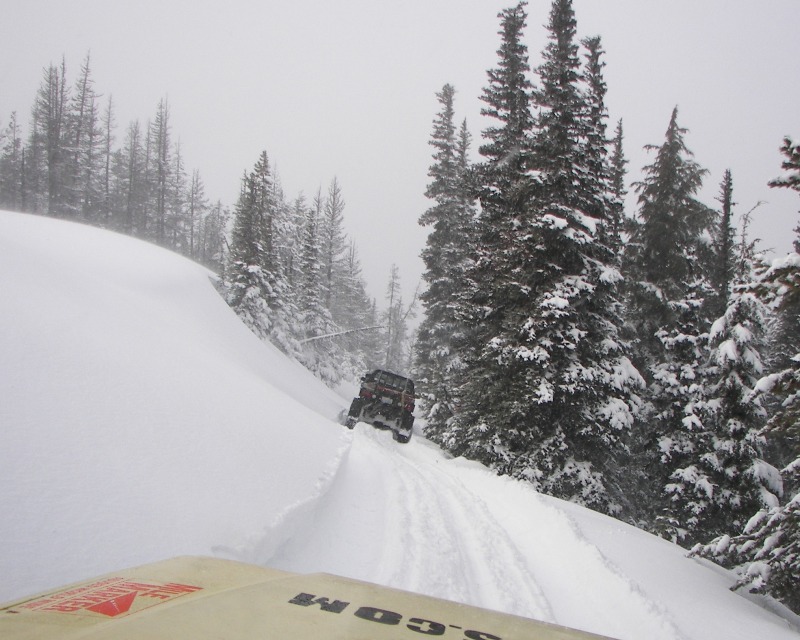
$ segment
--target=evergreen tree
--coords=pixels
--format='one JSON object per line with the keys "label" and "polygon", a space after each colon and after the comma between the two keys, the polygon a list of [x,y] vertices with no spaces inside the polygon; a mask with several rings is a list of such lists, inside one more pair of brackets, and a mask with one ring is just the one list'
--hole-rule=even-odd
{"label": "evergreen tree", "polygon": [[230,213],[219,200],[209,209],[208,213],[200,222],[200,229],[198,233],[200,240],[197,256],[200,262],[224,277],[226,256],[227,232]]}
{"label": "evergreen tree", "polygon": [[0,135],[0,180],[0,207],[13,210],[19,210],[22,202],[22,157],[23,151],[20,128],[17,119],[16,112],[12,112],[8,126]]}
{"label": "evergreen tree", "polygon": [[[714,258],[712,304],[707,307],[713,311],[722,302],[725,312],[711,325],[707,347],[707,362],[699,370],[681,363],[689,389],[675,396],[681,400],[690,395],[694,400],[683,407],[682,431],[669,435],[669,446],[661,448],[675,462],[665,491],[668,501],[663,520],[668,535],[686,544],[708,539],[743,527],[747,519],[759,508],[778,504],[774,494],[782,490],[773,480],[779,473],[762,460],[764,439],[760,432],[766,419],[766,412],[754,390],[763,369],[761,355],[767,313],[763,305],[751,291],[752,269],[743,269],[738,275],[738,284],[733,288],[735,253],[734,241],[735,233],[731,225],[732,183],[730,172],[725,172],[720,199],[723,209],[716,231]],[[702,324],[705,319],[701,316],[695,321]]]}
{"label": "evergreen tree", "polygon": [[336,321],[344,312],[338,307],[339,299],[337,285],[341,271],[343,257],[346,247],[346,239],[343,228],[343,215],[345,204],[339,182],[334,178],[330,184],[324,204],[320,227],[322,278],[321,282],[325,307],[329,310]]}
{"label": "evergreen tree", "polygon": [[627,192],[625,185],[626,166],[627,162],[624,154],[623,145],[623,123],[620,119],[617,124],[612,142],[612,151],[610,160],[609,177],[611,192],[613,197],[608,224],[609,232],[609,241],[612,249],[618,260],[622,261],[623,247],[622,236],[630,233],[630,221],[626,218],[624,210],[624,203]]}
{"label": "evergreen tree", "polygon": [[169,180],[165,216],[165,239],[166,245],[173,250],[188,255],[188,237],[186,203],[187,198],[186,173],[180,142],[176,142],[173,148],[172,155],[172,166],[169,172]]}
{"label": "evergreen tree", "polygon": [[273,241],[274,196],[271,170],[266,152],[262,152],[252,172],[244,178],[242,191],[236,208],[226,285],[226,297],[230,305],[250,328],[263,339],[270,341],[287,354],[294,355],[299,352],[299,346],[292,330],[292,319],[296,314],[280,269],[275,260]]}
{"label": "evergreen tree", "polygon": [[341,345],[345,352],[351,356],[349,364],[351,370],[343,372],[351,379],[357,380],[363,373],[365,369],[377,367],[379,362],[374,355],[380,350],[380,334],[377,319],[374,314],[372,301],[367,294],[357,250],[355,243],[351,240],[345,257],[340,286],[340,296],[347,313],[340,321],[341,329],[351,332],[342,336]]}
{"label": "evergreen tree", "polygon": [[404,304],[400,284],[400,275],[398,266],[393,264],[391,268],[390,277],[386,290],[387,309],[384,315],[385,333],[385,351],[383,367],[401,375],[408,375],[408,319],[414,316],[415,299],[407,308]]}
{"label": "evergreen tree", "polygon": [[[782,162],[781,167],[786,173],[768,182],[770,187],[787,188],[800,192],[800,143],[794,143],[792,139],[788,136],[784,138],[783,143],[780,149],[785,158]],[[794,248],[795,252],[800,253],[800,223],[795,229],[796,237],[794,243]]]}
{"label": "evergreen tree", "polygon": [[204,184],[199,172],[196,168],[193,172],[188,194],[187,209],[188,241],[188,250],[187,255],[192,258],[197,257],[197,230],[201,221],[206,215],[208,208],[208,202],[206,197]]}
{"label": "evergreen tree", "polygon": [[465,274],[469,267],[473,241],[474,207],[469,193],[468,174],[469,135],[464,124],[457,139],[453,106],[454,88],[448,84],[436,95],[442,107],[434,122],[430,144],[434,147],[434,162],[428,171],[431,179],[425,195],[436,203],[420,217],[420,224],[433,227],[421,255],[427,268],[423,276],[429,287],[420,297],[426,313],[417,335],[417,352],[416,375],[418,382],[418,393],[427,424],[427,434],[436,441],[442,442],[442,435],[454,413],[456,374],[461,365],[458,347],[465,339],[465,330],[458,312],[459,297],[467,286]]}
{"label": "evergreen tree", "polygon": [[731,171],[726,169],[721,184],[718,200],[722,206],[717,223],[714,227],[713,266],[711,273],[711,280],[714,290],[714,298],[711,303],[714,315],[721,315],[724,310],[735,274],[736,264],[735,246],[736,242],[736,232],[733,222],[733,183]]}
{"label": "evergreen tree", "polygon": [[[694,547],[693,553],[713,559],[724,566],[736,569],[739,577],[733,589],[745,589],[751,593],[767,594],[780,601],[796,613],[800,614],[800,593],[797,588],[800,578],[800,493],[784,506],[762,510],[752,517],[741,534],[736,536],[723,535],[706,545]],[[797,474],[798,465],[791,469]]]}
{"label": "evergreen tree", "polygon": [[108,226],[112,224],[112,217],[115,212],[114,208],[112,190],[113,162],[114,152],[113,148],[114,138],[114,129],[116,125],[112,98],[110,94],[101,121],[102,138],[101,143],[101,170],[100,187],[99,218],[101,225]]}
{"label": "evergreen tree", "polygon": [[302,285],[303,271],[303,250],[308,206],[304,195],[302,191],[286,209],[285,227],[281,242],[282,248],[282,256],[281,260],[284,265],[288,287],[294,292],[295,298],[299,300]]}
{"label": "evergreen tree", "polygon": [[496,123],[483,131],[484,144],[478,149],[485,160],[476,167],[476,184],[481,206],[476,228],[475,250],[467,276],[467,289],[461,294],[467,303],[460,305],[462,326],[471,328],[461,349],[464,365],[456,392],[461,400],[460,410],[451,426],[446,446],[455,455],[467,454],[485,463],[500,467],[505,452],[497,434],[500,424],[493,419],[504,412],[504,405],[513,404],[515,389],[508,388],[513,381],[524,387],[524,381],[514,377],[506,364],[499,361],[495,352],[496,339],[504,330],[510,310],[526,300],[528,291],[517,279],[518,265],[504,259],[504,253],[520,239],[517,233],[518,219],[524,212],[525,193],[530,190],[530,179],[527,172],[533,123],[530,107],[531,84],[527,48],[522,40],[527,16],[524,1],[515,6],[498,14],[501,24],[497,67],[488,72],[489,83],[481,98],[487,105],[481,111]]}
{"label": "evergreen tree", "polygon": [[761,433],[766,417],[760,397],[754,393],[762,368],[759,347],[765,320],[763,304],[741,284],[730,296],[727,310],[713,325],[710,332],[709,361],[697,399],[683,421],[687,429],[680,457],[682,464],[673,470],[664,492],[671,498],[666,511],[667,530],[670,536],[687,545],[741,529],[753,513],[763,507],[776,506],[781,490],[778,471],[762,460],[764,439]]}
{"label": "evergreen tree", "polygon": [[660,533],[676,540],[689,541],[698,522],[694,500],[705,491],[711,481],[705,475],[695,473],[695,452],[708,452],[714,428],[702,415],[704,384],[710,384],[708,366],[709,332],[713,318],[714,287],[708,275],[713,272],[713,252],[706,239],[712,236],[713,212],[696,199],[705,171],[694,160],[684,141],[685,130],[678,126],[675,108],[662,147],[647,147],[657,151],[654,163],[644,168],[645,179],[636,186],[639,192],[639,219],[626,253],[629,301],[636,324],[636,337],[639,347],[639,367],[649,379],[648,397],[652,409],[643,422],[651,457],[650,474],[657,478],[661,493],[646,502],[660,506],[648,518],[656,518]]}
{"label": "evergreen tree", "polygon": [[215,205],[209,208],[207,215],[200,220],[198,233],[199,243],[196,255],[200,262],[224,277],[224,271],[226,256],[227,230],[230,214],[228,210],[222,206],[221,202],[217,201]]}
{"label": "evergreen tree", "polygon": [[116,156],[115,169],[117,188],[116,204],[119,208],[117,228],[124,232],[143,238],[147,232],[148,218],[147,214],[148,204],[148,187],[146,171],[147,157],[142,132],[138,121],[133,121],[129,125],[121,154]]}
{"label": "evergreen tree", "polygon": [[270,292],[270,288],[262,268],[263,256],[262,229],[255,211],[255,192],[252,177],[245,175],[242,182],[242,189],[235,210],[231,241],[230,263],[227,269],[226,298],[228,303],[251,329],[262,338],[269,336],[269,311],[266,299]]}
{"label": "evergreen tree", "polygon": [[[785,438],[784,442],[793,443],[793,460],[781,471],[791,490],[787,494],[790,498],[782,507],[773,503],[757,512],[746,524],[739,535],[723,534],[708,544],[695,546],[693,552],[713,559],[725,566],[736,568],[739,578],[734,588],[743,588],[753,592],[771,595],[800,614],[800,606],[797,585],[800,580],[800,465],[799,431],[800,417],[800,353],[792,359],[787,368],[768,375],[758,381],[756,388],[757,394],[772,394],[780,400],[779,408],[769,421],[766,431],[770,436],[779,435]],[[795,306],[800,295],[800,255],[793,253],[775,261],[760,276],[757,283],[757,291],[762,298],[779,312],[787,305]],[[776,491],[780,488],[780,478],[771,478]]]}
{"label": "evergreen tree", "polygon": [[296,205],[303,210],[304,218],[302,242],[300,260],[300,278],[298,290],[298,307],[301,313],[305,314],[320,315],[324,307],[322,296],[322,288],[319,257],[320,249],[319,225],[323,207],[323,198],[320,190],[314,200],[313,206],[305,206],[304,200],[299,200]]}
{"label": "evergreen tree", "polygon": [[[635,389],[642,381],[625,354],[625,347],[618,335],[621,309],[616,290],[620,277],[605,229],[611,202],[604,134],[603,82],[597,41],[590,55],[591,99],[582,92],[574,12],[568,0],[554,1],[549,24],[550,38],[539,73],[542,87],[533,94],[540,111],[535,130],[518,139],[514,148],[527,148],[522,170],[515,179],[506,165],[490,165],[481,172],[488,206],[500,215],[481,217],[483,251],[472,274],[480,296],[488,283],[491,291],[478,298],[487,333],[482,333],[467,372],[465,425],[466,453],[535,484],[540,490],[609,512],[616,512],[625,500],[614,476],[625,454],[622,436],[631,428],[636,402]],[[492,175],[502,175],[502,181],[485,182]],[[483,242],[500,238],[500,243]]]}
{"label": "evergreen tree", "polygon": [[90,57],[88,53],[81,67],[80,75],[74,87],[67,117],[66,152],[63,186],[63,209],[69,216],[95,222],[99,203],[100,179],[99,170],[101,135],[97,100],[90,68]]}
{"label": "evergreen tree", "polygon": [[616,487],[619,480],[616,471],[625,460],[624,437],[632,424],[638,400],[635,391],[642,381],[626,355],[617,327],[621,324],[621,307],[616,287],[621,280],[607,224],[613,216],[605,132],[605,84],[602,76],[601,47],[597,38],[587,40],[586,95],[581,90],[575,15],[570,0],[555,0],[552,6],[549,25],[550,41],[543,54],[544,63],[539,70],[541,89],[534,96],[541,109],[534,143],[541,184],[532,203],[531,236],[537,240],[526,247],[532,305],[514,346],[516,357],[526,361],[526,376],[535,392],[528,395],[530,431],[525,463],[543,477],[536,480],[547,492],[614,513],[626,499]]}
{"label": "evergreen tree", "polygon": [[311,208],[303,206],[304,220],[301,254],[300,279],[297,302],[302,333],[302,339],[306,340],[300,360],[306,367],[327,383],[334,384],[339,381],[341,374],[335,370],[335,356],[333,352],[337,343],[323,337],[338,332],[329,310],[325,305],[323,264],[320,259],[322,251],[320,229],[324,212],[324,201],[320,190]]}
{"label": "evergreen tree", "polygon": [[678,126],[675,107],[662,146],[649,145],[645,148],[656,152],[654,163],[643,168],[644,180],[635,185],[639,194],[639,224],[628,245],[626,267],[630,284],[631,302],[640,320],[638,333],[639,351],[645,359],[637,363],[641,371],[646,371],[656,362],[660,361],[663,345],[657,334],[661,328],[675,326],[675,316],[681,309],[674,305],[699,287],[707,290],[708,282],[699,282],[707,271],[702,261],[702,239],[711,222],[711,211],[696,199],[706,172],[694,160],[684,141],[685,130]]}
{"label": "evergreen tree", "polygon": [[391,268],[390,278],[386,290],[387,310],[385,316],[386,329],[384,367],[397,373],[402,373],[403,351],[403,343],[405,339],[405,326],[402,320],[403,311],[402,294],[400,288],[400,277],[398,268],[394,263]]}
{"label": "evergreen tree", "polygon": [[31,131],[28,147],[31,152],[27,154],[25,180],[26,186],[30,193],[24,193],[28,210],[53,216],[62,216],[67,214],[64,205],[64,189],[68,148],[66,138],[68,130],[67,116],[69,95],[66,82],[66,65],[64,59],[59,67],[51,64],[46,70],[35,100],[31,120]]}
{"label": "evergreen tree", "polygon": [[624,181],[625,169],[625,160],[622,148],[622,130],[620,121],[613,142],[613,155],[609,156],[609,141],[607,137],[607,123],[608,113],[604,103],[607,89],[603,73],[604,64],[603,57],[604,53],[600,37],[596,36],[581,40],[586,50],[585,56],[586,60],[583,76],[587,111],[585,118],[585,157],[587,176],[593,176],[596,183],[593,188],[600,200],[597,204],[599,213],[605,222],[600,229],[600,239],[609,249],[617,263],[621,249],[621,235],[624,212],[623,200],[625,193]]}
{"label": "evergreen tree", "polygon": [[155,118],[148,127],[146,180],[151,186],[151,192],[154,198],[153,204],[155,229],[152,237],[158,244],[165,245],[167,237],[167,222],[172,164],[171,151],[171,128],[169,120],[170,113],[167,99],[160,99]]}

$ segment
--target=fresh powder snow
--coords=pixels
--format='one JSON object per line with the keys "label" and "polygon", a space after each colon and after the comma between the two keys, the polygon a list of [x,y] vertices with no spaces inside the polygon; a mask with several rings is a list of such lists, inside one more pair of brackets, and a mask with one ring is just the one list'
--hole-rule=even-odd
{"label": "fresh powder snow", "polygon": [[475,462],[449,458],[417,432],[407,445],[361,423],[350,431],[336,421],[349,402],[248,331],[217,294],[212,273],[184,258],[138,240],[86,226],[30,215],[0,212],[0,602],[127,567],[185,554],[218,556],[296,572],[327,572],[574,627],[620,639],[721,640],[779,640],[798,637],[798,618],[772,600],[730,592],[735,576],[709,562],[687,558],[684,549],[603,515],[537,493],[524,483],[497,476]]}

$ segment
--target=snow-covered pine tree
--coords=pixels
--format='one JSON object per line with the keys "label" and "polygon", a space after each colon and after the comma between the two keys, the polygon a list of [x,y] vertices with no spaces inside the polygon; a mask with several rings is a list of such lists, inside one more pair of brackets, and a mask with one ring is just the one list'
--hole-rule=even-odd
{"label": "snow-covered pine tree", "polygon": [[[618,332],[621,310],[616,291],[620,277],[604,230],[612,198],[605,150],[602,66],[599,60],[599,41],[590,56],[589,97],[583,90],[574,14],[570,0],[556,0],[552,6],[549,26],[550,36],[540,69],[541,89],[533,93],[540,113],[534,130],[531,115],[503,118],[505,122],[525,122],[527,127],[512,133],[508,128],[489,130],[491,143],[480,150],[489,158],[478,173],[482,181],[481,251],[471,276],[476,288],[472,299],[482,305],[481,325],[466,374],[464,419],[458,419],[466,442],[465,451],[498,469],[533,482],[540,490],[608,512],[616,512],[624,500],[613,476],[625,451],[621,436],[632,426],[636,388],[642,380],[626,356]],[[503,96],[496,114],[510,113],[531,85],[516,81],[517,91],[487,91],[487,97]],[[517,26],[525,23],[521,4],[512,15]],[[527,68],[527,57],[515,60],[514,68]],[[503,47],[502,51],[521,51],[518,45]]]}
{"label": "snow-covered pine tree", "polygon": [[81,67],[80,75],[74,87],[68,109],[66,138],[67,150],[65,161],[63,192],[63,206],[70,216],[96,223],[100,190],[101,131],[97,100],[90,68],[90,56],[87,54]]}
{"label": "snow-covered pine tree", "polygon": [[64,210],[64,183],[68,146],[66,138],[68,125],[67,120],[69,93],[66,80],[66,64],[63,58],[60,66],[50,64],[44,72],[32,109],[30,134],[25,161],[25,188],[23,194],[26,203],[25,210],[37,213],[45,213],[52,216],[63,216],[68,214]]}
{"label": "snow-covered pine tree", "polygon": [[677,124],[677,106],[673,111],[663,144],[659,146],[647,145],[646,149],[657,152],[654,163],[643,168],[644,179],[635,185],[639,195],[639,222],[626,250],[626,279],[631,298],[630,303],[637,317],[638,335],[639,370],[645,372],[662,359],[663,345],[657,334],[660,329],[672,327],[678,309],[672,305],[698,288],[697,282],[703,275],[705,265],[700,264],[702,238],[710,227],[712,211],[696,199],[707,171],[699,166],[683,140],[687,131]]}
{"label": "snow-covered pine tree", "polygon": [[[693,552],[713,559],[723,565],[736,569],[739,579],[735,587],[773,596],[800,614],[800,593],[797,588],[800,577],[800,459],[798,423],[800,425],[800,354],[797,354],[784,369],[768,375],[758,381],[756,389],[759,394],[771,394],[781,401],[776,413],[770,419],[765,432],[769,435],[781,434],[787,444],[794,443],[792,460],[782,470],[790,498],[784,505],[761,509],[749,520],[740,535],[723,534],[708,544],[695,546]],[[793,253],[777,260],[759,276],[756,287],[759,296],[780,313],[786,304],[795,306],[800,295],[800,255]]]}
{"label": "snow-covered pine tree", "polygon": [[262,229],[255,207],[255,189],[252,177],[246,174],[242,180],[242,188],[234,212],[234,217],[229,258],[229,264],[226,269],[225,294],[228,303],[251,330],[264,340],[268,337],[271,326],[267,297],[272,293],[262,267],[263,259],[261,254],[263,250]]}
{"label": "snow-covered pine tree", "polygon": [[345,334],[337,341],[347,358],[343,363],[342,376],[357,381],[374,359],[374,355],[380,344],[380,332],[372,312],[372,302],[367,293],[357,249],[354,241],[350,240],[344,259],[337,287],[341,317],[338,324]]}
{"label": "snow-covered pine tree", "polygon": [[736,230],[733,223],[733,182],[731,170],[725,170],[720,187],[720,193],[717,199],[721,206],[717,222],[714,226],[713,249],[713,268],[711,272],[711,281],[714,288],[714,296],[711,309],[714,315],[720,316],[724,312],[736,270]]}
{"label": "snow-covered pine tree", "polygon": [[461,296],[466,289],[466,275],[473,247],[474,204],[468,192],[468,155],[469,137],[465,124],[458,139],[454,122],[454,88],[447,83],[437,95],[441,108],[434,121],[430,144],[434,147],[433,162],[428,173],[431,179],[425,195],[435,203],[419,218],[420,225],[432,227],[421,255],[426,267],[423,277],[428,286],[420,296],[424,310],[424,317],[417,334],[415,374],[422,412],[426,419],[426,435],[439,443],[454,412],[454,376],[460,367],[458,347],[464,340],[465,328],[457,308]]}
{"label": "snow-covered pine tree", "polygon": [[114,168],[116,187],[115,201],[118,207],[117,218],[115,228],[123,232],[136,236],[144,237],[147,227],[147,215],[149,186],[147,181],[146,166],[148,161],[145,145],[145,136],[138,121],[134,121],[129,124],[123,146],[119,154],[115,156]]}
{"label": "snow-covered pine tree", "polygon": [[165,241],[167,246],[174,251],[181,253],[188,254],[188,228],[186,207],[187,195],[186,183],[187,177],[180,141],[173,146],[172,157],[172,167],[170,173],[167,194],[167,203],[165,215]]}
{"label": "snow-covered pine tree", "polygon": [[[355,247],[351,243],[348,250],[347,239],[343,229],[344,199],[338,182],[334,177],[325,198],[319,190],[304,225],[305,239],[301,252],[298,292],[302,305],[303,347],[302,362],[330,386],[336,385],[344,378],[357,380],[363,373],[366,359],[359,340],[363,337],[369,343],[375,335],[360,336],[361,330],[370,325],[370,302],[366,294]],[[315,236],[313,249],[309,233],[312,229]]]}
{"label": "snow-covered pine tree", "polygon": [[338,283],[343,265],[343,258],[347,244],[345,233],[343,227],[345,202],[339,182],[335,177],[331,182],[323,206],[322,215],[319,222],[321,271],[323,299],[325,306],[331,313],[332,317],[336,323],[340,315]]}
{"label": "snow-covered pine tree", "polygon": [[114,227],[112,216],[116,213],[113,204],[113,163],[116,120],[113,99],[110,93],[101,118],[100,128],[101,132],[100,149],[101,153],[100,166],[100,185],[99,200],[97,208],[98,224],[105,227]]}
{"label": "snow-covered pine tree", "polygon": [[763,460],[764,437],[761,433],[767,416],[760,396],[754,392],[763,372],[760,354],[765,326],[766,310],[754,293],[750,284],[741,279],[729,296],[727,310],[711,327],[709,339],[709,361],[704,372],[704,384],[692,409],[699,421],[693,424],[694,433],[687,440],[682,466],[673,470],[665,492],[672,497],[666,511],[674,527],[670,534],[683,543],[690,544],[742,529],[749,518],[759,509],[777,506],[782,487],[778,470]]}
{"label": "snow-covered pine tree", "polygon": [[532,475],[543,491],[608,512],[617,513],[626,499],[617,488],[619,468],[626,466],[625,435],[632,425],[638,401],[636,390],[644,383],[627,356],[617,328],[621,323],[621,306],[617,289],[621,279],[607,224],[614,214],[607,156],[605,92],[599,39],[588,39],[588,64],[582,75],[576,39],[576,22],[571,0],[553,0],[548,27],[549,39],[539,71],[541,88],[533,97],[540,110],[534,138],[534,160],[539,180],[523,230],[531,239],[521,246],[529,290],[527,316],[504,347],[507,354],[523,362],[527,384],[527,451],[520,457],[520,476]]}
{"label": "snow-covered pine tree", "polygon": [[459,306],[463,313],[462,326],[471,327],[462,349],[465,365],[457,392],[460,399],[459,412],[451,426],[445,446],[456,455],[464,454],[507,472],[511,461],[505,441],[500,439],[500,431],[514,429],[522,417],[514,412],[526,381],[516,374],[517,363],[498,360],[495,344],[507,330],[517,324],[517,307],[526,303],[528,290],[518,279],[517,271],[521,266],[512,261],[511,247],[525,238],[517,232],[519,219],[524,213],[531,181],[527,173],[533,120],[530,110],[531,83],[527,48],[522,39],[527,17],[524,1],[514,7],[503,10],[498,16],[501,22],[497,67],[488,71],[489,82],[481,98],[485,104],[481,112],[496,123],[483,131],[484,144],[478,149],[485,160],[476,167],[476,180],[481,206],[476,228],[476,240],[472,266],[468,271],[468,289],[462,294],[468,303]]}
{"label": "snow-covered pine tree", "polygon": [[163,98],[159,102],[155,117],[150,123],[147,134],[147,143],[148,181],[152,198],[153,220],[154,228],[148,236],[164,247],[167,239],[167,223],[170,188],[170,179],[173,166],[172,157],[170,111],[167,99]]}
{"label": "snow-covered pine tree", "polygon": [[226,257],[227,230],[230,217],[230,212],[222,205],[221,201],[217,201],[213,206],[209,206],[207,213],[199,222],[198,237],[198,245],[196,249],[196,259],[219,274],[224,281],[225,276],[224,272]]}
{"label": "snow-covered pine tree", "polygon": [[383,340],[384,336],[383,325],[380,325],[381,319],[377,306],[377,302],[373,297],[364,308],[364,314],[365,320],[363,324],[364,327],[378,327],[377,329],[367,331],[359,341],[359,348],[364,360],[366,369],[371,369],[383,367],[384,362],[384,344]]}
{"label": "snow-covered pine tree", "polygon": [[708,309],[713,311],[724,300],[724,311],[711,327],[709,334],[707,362],[694,382],[693,403],[684,407],[684,443],[679,447],[672,443],[674,459],[682,459],[681,465],[673,469],[665,491],[669,498],[664,516],[668,535],[686,544],[708,539],[743,527],[748,518],[760,508],[776,505],[781,490],[778,471],[762,460],[764,439],[760,433],[766,419],[766,412],[754,389],[763,372],[761,354],[764,344],[767,310],[753,292],[753,269],[744,265],[735,273],[735,231],[732,227],[732,180],[730,172],[725,172],[720,199],[723,206],[715,232],[712,276],[714,289]]}
{"label": "snow-covered pine tree", "polygon": [[[784,138],[780,151],[786,157],[782,162],[781,167],[785,173],[769,182],[769,187],[788,188],[800,192],[800,143],[796,143],[788,136]],[[795,228],[796,236],[794,246],[795,252],[800,253],[800,224]]]}
{"label": "snow-covered pine tree", "polygon": [[12,112],[7,126],[0,136],[0,186],[0,207],[13,210],[20,210],[22,205],[22,155],[23,151],[20,126],[17,121],[16,112]]}
{"label": "snow-covered pine tree", "polygon": [[702,516],[697,539],[702,532],[704,539],[742,528],[752,514],[760,508],[777,506],[782,490],[779,471],[763,460],[764,437],[762,433],[767,414],[755,389],[763,373],[761,354],[763,348],[767,309],[754,293],[751,282],[741,277],[729,295],[727,311],[712,325],[710,333],[710,385],[704,390],[704,423],[711,427],[712,437],[708,451],[699,452],[698,466],[706,465],[713,488],[711,512]]}
{"label": "snow-covered pine tree", "polygon": [[300,337],[303,342],[299,358],[303,365],[328,384],[334,384],[340,380],[341,373],[336,370],[335,356],[332,352],[336,345],[331,339],[321,338],[337,332],[338,328],[334,323],[329,310],[325,304],[325,282],[324,265],[321,260],[322,244],[320,232],[324,214],[324,200],[320,189],[312,206],[303,207],[305,216],[302,232],[302,244],[300,252],[300,271],[297,292],[297,304],[299,313]]}
{"label": "snow-covered pine tree", "polygon": [[292,328],[292,318],[297,316],[280,266],[276,261],[274,251],[274,223],[275,206],[272,176],[266,152],[262,152],[252,172],[244,178],[242,191],[236,207],[226,284],[226,297],[229,304],[252,330],[263,339],[270,341],[287,354],[296,355],[300,349]]}
{"label": "snow-covered pine tree", "polygon": [[[723,566],[735,569],[739,577],[732,589],[745,589],[752,593],[766,594],[780,601],[796,613],[800,615],[800,591],[797,587],[800,582],[800,493],[795,495],[786,505],[760,511],[751,518],[740,535],[723,535],[706,545],[696,545],[691,553],[711,558]],[[786,469],[796,474],[800,471],[800,463]]]}
{"label": "snow-covered pine tree", "polygon": [[[800,352],[800,296],[788,295],[781,299],[778,312],[771,332],[769,362],[771,370],[782,370],[792,368],[794,356]],[[770,181],[769,186],[775,188],[788,188],[800,192],[800,144],[796,144],[787,136],[779,149],[784,157],[781,164],[783,172],[780,176]],[[795,236],[793,244],[794,252],[800,255],[800,222],[795,228]]]}
{"label": "snow-covered pine tree", "polygon": [[609,176],[611,191],[614,198],[608,222],[610,243],[611,247],[619,262],[622,262],[623,244],[622,239],[624,235],[628,235],[630,219],[625,216],[624,209],[624,203],[627,193],[625,182],[627,158],[625,158],[623,145],[624,137],[622,120],[620,119],[617,124],[612,142],[612,150],[610,159]]}
{"label": "snow-covered pine tree", "polygon": [[416,298],[408,306],[404,305],[400,283],[400,274],[398,266],[393,264],[391,268],[390,276],[386,291],[387,308],[383,316],[385,348],[383,368],[405,376],[409,374],[408,367],[408,320],[414,317],[415,313]]}
{"label": "snow-covered pine tree", "polygon": [[655,513],[644,514],[647,519],[658,522],[657,528],[662,534],[677,540],[686,540],[696,523],[692,513],[695,497],[701,495],[710,481],[705,475],[693,474],[694,452],[707,450],[713,437],[711,426],[703,424],[701,391],[706,383],[708,338],[713,315],[709,302],[715,293],[709,277],[713,264],[710,243],[714,213],[696,199],[705,171],[694,160],[684,141],[685,130],[677,125],[677,107],[672,114],[663,145],[649,148],[657,152],[654,163],[644,168],[645,179],[636,186],[639,192],[639,223],[635,228],[626,252],[626,279],[638,350],[637,364],[649,381],[648,396],[652,410],[643,423],[651,457],[649,470],[661,493],[644,502],[658,506]]}
{"label": "snow-covered pine tree", "polygon": [[397,373],[402,373],[403,356],[404,352],[403,344],[405,339],[406,326],[402,321],[403,310],[402,293],[400,289],[400,280],[399,269],[396,264],[392,264],[389,281],[386,290],[387,309],[384,315],[385,333],[385,351],[383,367]]}
{"label": "snow-covered pine tree", "polygon": [[197,257],[198,251],[198,231],[201,221],[206,217],[209,206],[208,201],[205,195],[205,187],[202,179],[200,175],[199,170],[195,169],[192,174],[191,181],[187,195],[186,212],[186,219],[188,242],[186,254],[191,258]]}

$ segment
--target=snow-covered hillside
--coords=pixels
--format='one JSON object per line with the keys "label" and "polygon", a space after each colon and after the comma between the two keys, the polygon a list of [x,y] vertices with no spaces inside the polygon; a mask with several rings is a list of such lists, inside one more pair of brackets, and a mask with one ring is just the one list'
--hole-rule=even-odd
{"label": "snow-covered hillside", "polygon": [[0,602],[128,566],[184,554],[216,555],[299,572],[329,572],[563,624],[623,639],[657,638],[689,640],[797,638],[797,618],[771,602],[783,618],[727,588],[734,582],[726,571],[686,557],[680,548],[596,513],[540,495],[521,483],[495,476],[477,464],[447,457],[417,434],[406,446],[362,424],[351,432],[335,423],[337,413],[348,404],[299,367],[253,336],[219,298],[204,268],[151,245],[91,227],[0,211]]}

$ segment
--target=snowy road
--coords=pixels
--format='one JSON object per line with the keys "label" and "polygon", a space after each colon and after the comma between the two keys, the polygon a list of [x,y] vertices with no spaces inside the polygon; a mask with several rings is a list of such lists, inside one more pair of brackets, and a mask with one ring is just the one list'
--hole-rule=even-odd
{"label": "snowy road", "polygon": [[[355,428],[353,445],[336,478],[304,524],[304,533],[292,537],[269,562],[272,566],[300,572],[325,571],[467,603],[479,603],[541,620],[552,620],[550,608],[535,579],[524,567],[525,563],[514,542],[492,516],[483,502],[444,469],[442,455],[422,438],[414,438],[406,445],[396,444],[389,434],[359,423]],[[342,514],[357,514],[356,518],[343,518]]]}
{"label": "snowy road", "polygon": [[680,630],[668,613],[617,569],[559,508],[520,483],[493,475],[477,464],[446,458],[439,449],[419,436],[404,445],[393,441],[390,434],[359,423],[354,430],[351,448],[341,459],[337,471],[314,499],[299,506],[261,539],[233,554],[235,558],[301,573],[327,572],[538,619],[623,637],[633,621],[644,637],[667,640],[691,637]]}

